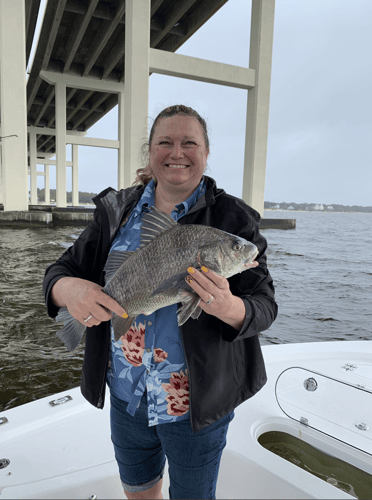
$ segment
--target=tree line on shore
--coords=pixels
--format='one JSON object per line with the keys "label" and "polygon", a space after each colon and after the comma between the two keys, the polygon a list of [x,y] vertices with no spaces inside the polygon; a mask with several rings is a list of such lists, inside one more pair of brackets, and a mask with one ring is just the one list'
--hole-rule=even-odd
{"label": "tree line on shore", "polygon": [[[91,204],[93,203],[92,199],[97,195],[97,193],[83,192],[79,191],[79,203],[87,204]],[[42,202],[45,201],[45,192],[44,188],[40,189],[38,187],[37,192],[38,201]],[[56,189],[50,189],[50,199],[52,202],[56,200]],[[72,192],[70,191],[66,193],[67,204],[68,203],[72,203]]]}
{"label": "tree line on shore", "polygon": [[290,203],[284,202],[278,203],[274,202],[270,202],[264,201],[264,209],[290,210],[305,211],[313,211],[336,212],[359,212],[372,213],[372,206],[345,205],[337,204],[326,204],[304,203]]}

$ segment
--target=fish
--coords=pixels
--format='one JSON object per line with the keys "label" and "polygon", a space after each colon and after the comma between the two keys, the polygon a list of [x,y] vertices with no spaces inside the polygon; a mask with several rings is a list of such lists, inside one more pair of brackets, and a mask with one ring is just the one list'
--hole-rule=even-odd
{"label": "fish", "polygon": [[[178,303],[182,303],[177,312],[177,322],[180,327],[190,318],[197,320],[202,310],[199,305],[201,299],[186,282],[187,270],[190,266],[200,270],[202,265],[226,278],[247,270],[258,254],[258,249],[254,244],[240,237],[210,226],[189,224],[179,225],[171,216],[151,206],[143,217],[141,228],[139,248],[135,251],[124,252],[115,250],[110,252],[105,265],[105,285],[102,290],[120,304],[128,314],[127,319],[114,314],[111,320],[116,342],[127,332],[139,314],[149,315],[161,308]],[[57,334],[68,350],[73,351],[78,345],[87,327],[70,315],[67,308],[61,308],[56,318],[56,322],[63,321],[65,325]]]}

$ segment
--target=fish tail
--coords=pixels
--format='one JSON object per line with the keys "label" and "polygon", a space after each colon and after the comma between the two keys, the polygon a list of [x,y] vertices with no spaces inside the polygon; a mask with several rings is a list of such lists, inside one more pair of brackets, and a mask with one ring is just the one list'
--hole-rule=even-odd
{"label": "fish tail", "polygon": [[86,327],[77,320],[68,312],[67,308],[63,307],[60,310],[56,318],[56,322],[64,322],[63,328],[57,332],[57,335],[64,344],[69,351],[74,350],[78,345],[84,333]]}

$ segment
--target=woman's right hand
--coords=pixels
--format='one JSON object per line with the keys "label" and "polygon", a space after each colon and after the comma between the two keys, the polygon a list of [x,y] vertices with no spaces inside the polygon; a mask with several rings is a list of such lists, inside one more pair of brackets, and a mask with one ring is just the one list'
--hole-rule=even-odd
{"label": "woman's right hand", "polygon": [[[126,311],[112,298],[102,291],[102,287],[95,283],[83,279],[71,277],[64,277],[57,281],[54,285],[51,292],[51,297],[54,304],[58,307],[66,307],[71,315],[85,326],[89,327],[100,324],[101,322],[110,320],[114,313],[120,316],[126,315]],[[88,321],[85,320],[90,317]]]}

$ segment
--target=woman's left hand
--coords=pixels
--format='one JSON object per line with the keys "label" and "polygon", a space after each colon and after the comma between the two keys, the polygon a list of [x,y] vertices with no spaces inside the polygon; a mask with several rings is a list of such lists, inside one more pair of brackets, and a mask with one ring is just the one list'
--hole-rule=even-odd
{"label": "woman's left hand", "polygon": [[[192,267],[188,268],[189,275],[186,278],[187,283],[201,298],[199,305],[204,312],[215,316],[236,329],[240,330],[244,322],[246,313],[244,303],[242,299],[236,296],[231,293],[228,280],[203,266],[200,272]],[[258,263],[254,262],[251,267],[256,267]]]}

